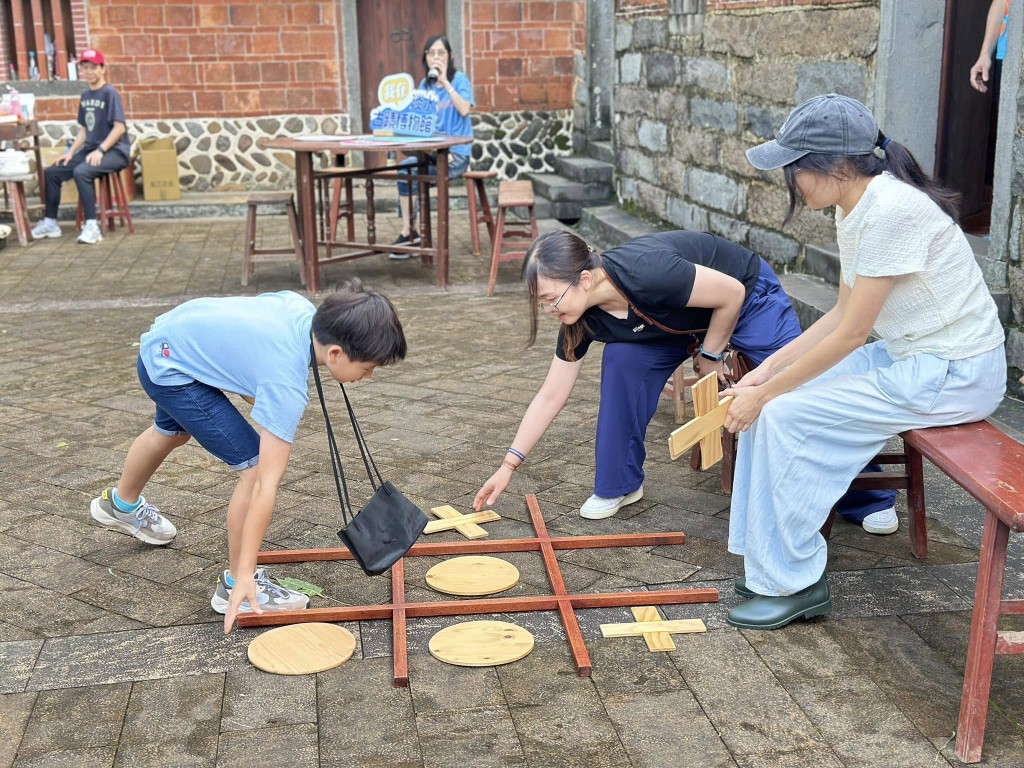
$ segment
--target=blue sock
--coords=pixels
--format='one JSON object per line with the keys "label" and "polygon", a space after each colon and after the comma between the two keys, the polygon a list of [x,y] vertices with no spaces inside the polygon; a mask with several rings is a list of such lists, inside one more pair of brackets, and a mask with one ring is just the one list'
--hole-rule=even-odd
{"label": "blue sock", "polygon": [[235,580],[231,577],[230,572],[225,572],[225,583],[228,588],[232,588],[235,584]]}
{"label": "blue sock", "polygon": [[138,509],[141,504],[141,498],[134,503],[129,503],[124,501],[118,497],[116,488],[114,488],[112,492],[112,500],[113,504],[117,510],[123,513],[133,513]]}

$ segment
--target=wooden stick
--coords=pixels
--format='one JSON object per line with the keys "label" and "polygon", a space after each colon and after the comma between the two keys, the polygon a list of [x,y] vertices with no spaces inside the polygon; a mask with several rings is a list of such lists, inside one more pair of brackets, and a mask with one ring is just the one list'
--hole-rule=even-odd
{"label": "wooden stick", "polygon": [[463,515],[449,505],[431,509],[432,513],[442,519],[429,522],[423,532],[428,534],[455,529],[471,540],[487,537],[488,532],[475,523],[496,521],[501,519],[499,515],[492,510],[472,513],[468,515]]}
{"label": "wooden stick", "polygon": [[[671,460],[676,460],[695,444],[705,438],[715,433],[724,426],[726,416],[733,397],[728,397],[721,400],[717,406],[702,416],[698,416],[672,432],[669,437],[669,447]],[[703,457],[704,450],[702,442],[701,452]]]}
{"label": "wooden stick", "polygon": [[[653,652],[662,651],[671,651],[677,649],[668,631],[644,632],[642,636],[649,650]],[[638,606],[630,609],[637,622],[664,622],[656,606]]]}
{"label": "wooden stick", "polygon": [[703,621],[699,619],[685,619],[687,620],[651,621],[616,624],[604,624],[600,625],[603,637],[622,637],[642,635],[649,633],[682,633],[705,632],[706,628]]}

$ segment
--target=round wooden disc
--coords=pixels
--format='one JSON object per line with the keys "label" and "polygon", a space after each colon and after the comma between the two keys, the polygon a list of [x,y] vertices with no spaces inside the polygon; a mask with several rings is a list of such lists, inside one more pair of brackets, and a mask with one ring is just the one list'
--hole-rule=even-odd
{"label": "round wooden disc", "polygon": [[429,569],[426,575],[426,583],[435,590],[447,594],[462,596],[475,596],[492,594],[506,590],[518,583],[520,574],[515,566],[499,558],[484,556],[464,556],[447,560],[436,565]]}
{"label": "round wooden disc", "polygon": [[275,628],[256,637],[248,646],[248,658],[254,666],[267,672],[286,675],[302,675],[324,671],[340,665],[351,657],[355,648],[355,639],[350,631],[337,625],[324,623],[303,623]]}
{"label": "round wooden disc", "polygon": [[488,666],[504,664],[519,660],[529,654],[535,645],[533,635],[525,629],[511,623],[491,620],[484,620],[461,623],[436,632],[429,642],[429,651],[435,658],[450,664],[462,666]]}

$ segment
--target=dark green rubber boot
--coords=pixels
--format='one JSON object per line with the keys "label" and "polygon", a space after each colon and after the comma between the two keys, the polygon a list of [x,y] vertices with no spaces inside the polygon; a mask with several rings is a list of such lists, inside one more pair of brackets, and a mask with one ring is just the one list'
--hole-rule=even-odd
{"label": "dark green rubber boot", "polygon": [[730,625],[748,629],[775,629],[780,628],[799,618],[807,619],[830,612],[831,607],[830,592],[824,572],[820,579],[814,584],[795,594],[786,596],[767,596],[757,595],[729,612],[727,620]]}
{"label": "dark green rubber boot", "polygon": [[735,581],[735,592],[741,596],[748,599],[756,597],[757,593],[754,592],[746,587],[745,577],[737,577]]}

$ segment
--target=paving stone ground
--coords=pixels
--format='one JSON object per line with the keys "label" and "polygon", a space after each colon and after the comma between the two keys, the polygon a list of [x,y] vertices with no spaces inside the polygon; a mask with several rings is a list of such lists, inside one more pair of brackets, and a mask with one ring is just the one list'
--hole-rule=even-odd
{"label": "paving stone ground", "polygon": [[[593,662],[593,677],[577,677],[558,619],[551,613],[505,615],[535,633],[538,645],[526,659],[499,668],[459,668],[441,664],[426,653],[429,636],[459,619],[410,620],[410,688],[393,688],[390,625],[372,621],[347,624],[359,640],[353,659],[335,670],[307,677],[267,676],[247,664],[245,646],[260,630],[243,628],[225,638],[208,601],[226,553],[225,513],[233,475],[192,443],[173,454],[145,492],[180,529],[174,544],[159,550],[91,523],[89,497],[117,478],[127,446],[151,421],[152,408],[134,376],[135,342],[157,314],[190,297],[298,288],[292,264],[264,265],[247,290],[239,287],[243,222],[225,220],[138,222],[135,236],[117,232],[95,247],[77,246],[70,237],[0,250],[0,766],[479,766],[779,766],[955,766],[951,742],[959,705],[982,518],[980,507],[933,469],[928,476],[930,559],[914,561],[904,528],[888,538],[837,522],[830,546],[831,616],[768,633],[736,631],[724,622],[742,561],[726,552],[729,498],[721,494],[718,470],[696,473],[668,460],[665,439],[675,424],[665,399],[648,432],[646,499],[611,520],[583,521],[575,509],[591,493],[600,350],[593,352],[571,402],[496,506],[504,520],[487,526],[493,538],[530,535],[523,494],[537,493],[549,529],[557,535],[683,530],[686,545],[560,554],[567,587],[574,591],[715,587],[719,603],[664,607],[665,618],[701,617],[709,632],[677,637],[674,653],[649,654],[640,638],[601,640],[598,624],[629,619],[628,609],[578,611]],[[328,287],[355,275],[393,296],[408,334],[409,359],[350,389],[381,470],[422,507],[450,504],[463,511],[495,467],[549,365],[556,327],[545,321],[537,348],[525,351],[526,305],[515,264],[502,265],[497,298],[484,298],[488,260],[471,256],[464,216],[453,224],[452,288],[439,291],[431,268],[374,257],[324,269]],[[266,542],[269,548],[335,547],[340,518],[319,410],[310,408],[300,427]],[[984,755],[987,766],[1024,766],[1024,657],[997,657]],[[330,594],[313,605],[377,603],[390,599],[389,577],[368,578],[349,562],[280,565],[275,573],[313,581]],[[538,554],[509,555],[523,575],[513,594],[545,594],[549,586]],[[409,598],[440,600],[422,581],[434,558],[408,560]],[[1006,595],[1024,598],[1021,540],[1011,550]],[[1020,439],[1024,406],[1008,399],[995,418]],[[268,241],[284,237],[283,220],[270,219],[261,227]],[[358,477],[352,440],[341,439],[351,475]],[[380,221],[385,238],[396,235],[397,219]]]}

